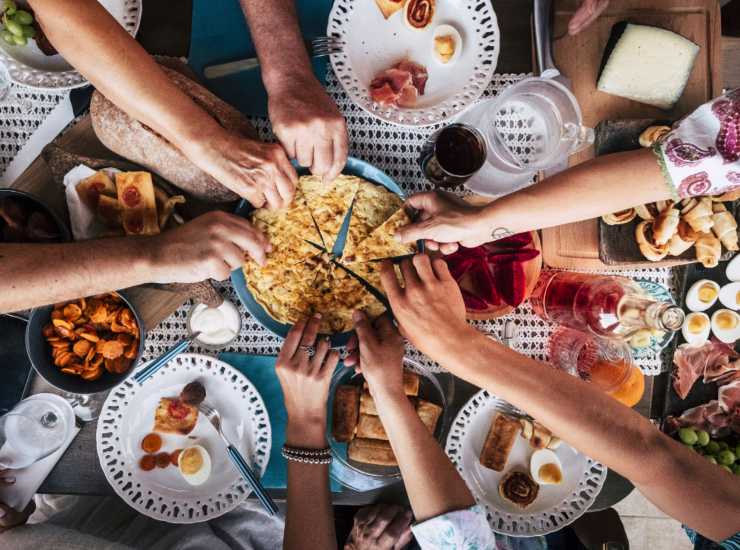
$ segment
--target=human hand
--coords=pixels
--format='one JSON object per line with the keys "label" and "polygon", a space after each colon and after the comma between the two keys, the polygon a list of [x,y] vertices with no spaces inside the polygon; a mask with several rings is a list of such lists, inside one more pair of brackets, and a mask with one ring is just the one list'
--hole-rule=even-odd
{"label": "human hand", "polygon": [[428,255],[418,254],[411,260],[404,260],[401,264],[401,271],[403,278],[403,286],[398,282],[392,263],[385,261],[381,268],[381,282],[386,292],[401,333],[416,347],[431,358],[439,361],[440,355],[466,339],[466,332],[473,330],[466,322],[466,311],[461,292],[456,282],[452,277],[444,259],[438,258],[432,261]]}
{"label": "human hand", "polygon": [[275,369],[283,392],[285,405],[288,417],[287,443],[294,446],[317,447],[325,447],[325,432],[328,396],[331,378],[339,359],[338,351],[330,349],[330,341],[324,337],[315,347],[315,354],[311,358],[307,349],[315,345],[320,323],[320,315],[316,315],[310,319],[297,322],[288,333],[277,360]]}
{"label": "human hand", "polygon": [[404,341],[388,315],[381,316],[372,325],[364,313],[360,311],[355,311],[353,316],[355,323],[355,331],[352,335],[347,345],[349,354],[343,363],[348,366],[354,366],[356,371],[362,373],[368,384],[370,392],[374,394],[378,391],[389,391],[400,395],[404,395],[403,382],[403,369]]}
{"label": "human hand", "polygon": [[272,248],[266,237],[261,233],[246,219],[220,211],[215,211],[204,214],[177,228],[149,238],[145,242],[153,272],[153,282],[162,283],[176,282],[181,283],[199,282],[209,278],[224,280],[228,278],[232,270],[241,266],[247,254],[262,266],[266,260],[266,255]]}
{"label": "human hand", "polygon": [[609,5],[609,0],[583,0],[580,6],[576,11],[569,22],[568,31],[569,35],[576,35],[587,27],[596,20],[599,16]]}
{"label": "human hand", "polygon": [[[35,511],[35,504],[33,499],[21,513],[17,511],[3,502],[0,502],[0,533],[26,523],[29,517]],[[0,470],[0,486],[8,486],[15,484],[15,478],[12,474],[12,470]]]}
{"label": "human hand", "polygon": [[303,77],[296,76],[285,80],[270,90],[268,104],[269,116],[274,132],[291,158],[295,158],[301,166],[308,167],[314,175],[322,176],[325,182],[332,181],[340,174],[346,162],[348,153],[348,139],[345,121],[336,105],[313,75],[307,75]]}
{"label": "human hand", "polygon": [[247,200],[256,207],[262,207],[266,203],[271,208],[281,208],[291,204],[297,182],[297,173],[280,144],[262,142],[244,137],[233,132],[220,129],[217,136],[204,139],[202,143],[194,143],[191,149],[187,151],[190,160],[225,186]]}
{"label": "human hand", "polygon": [[404,548],[411,542],[412,534],[410,527],[412,518],[411,512],[397,505],[387,505],[378,504],[362,508],[355,515],[352,529],[343,550],[400,550]]}
{"label": "human hand", "polygon": [[396,232],[396,237],[407,243],[412,243],[418,240],[424,240],[427,248],[434,251],[438,250],[445,254],[450,254],[456,251],[459,244],[471,248],[493,240],[491,233],[482,215],[482,207],[470,204],[451,193],[443,191],[434,191],[411,195],[406,204],[420,212],[419,221],[400,228]]}

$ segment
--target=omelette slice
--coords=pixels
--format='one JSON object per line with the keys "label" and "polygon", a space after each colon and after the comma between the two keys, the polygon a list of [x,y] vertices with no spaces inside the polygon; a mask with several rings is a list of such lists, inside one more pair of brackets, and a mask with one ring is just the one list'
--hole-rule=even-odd
{"label": "omelette slice", "polygon": [[354,176],[341,175],[330,183],[324,183],[319,176],[302,176],[299,180],[299,187],[305,197],[309,209],[321,232],[326,249],[331,251],[347,212],[362,180]]}
{"label": "omelette slice", "polygon": [[414,243],[402,243],[395,238],[396,229],[412,223],[405,209],[401,207],[370,234],[367,238],[357,245],[353,255],[345,257],[347,262],[366,262],[379,259],[412,254],[417,250]]}
{"label": "omelette slice", "polygon": [[356,197],[343,256],[350,259],[354,254],[358,244],[362,241],[374,230],[378,227],[403,205],[403,201],[399,196],[382,186],[363,180],[360,184]]}
{"label": "omelette slice", "polygon": [[277,210],[271,210],[264,208],[256,210],[252,215],[252,222],[256,228],[263,232],[271,242],[273,249],[268,256],[268,263],[277,266],[289,266],[299,263],[316,254],[317,250],[305,240],[307,239],[321,245],[321,238],[312,219],[305,197],[299,188],[292,203],[289,207]]}

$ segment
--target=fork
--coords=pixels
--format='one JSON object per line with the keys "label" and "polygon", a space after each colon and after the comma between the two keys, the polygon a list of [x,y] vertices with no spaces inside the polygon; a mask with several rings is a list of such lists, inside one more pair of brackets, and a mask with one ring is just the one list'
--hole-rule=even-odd
{"label": "fork", "polygon": [[226,445],[229,457],[243,479],[248,483],[263,506],[272,516],[278,514],[278,508],[258,479],[240,452],[230,442],[223,433],[221,425],[221,418],[218,411],[205,403],[201,403],[198,407],[199,411],[206,416]]}
{"label": "fork", "polygon": [[[207,79],[213,79],[218,78],[258,67],[260,63],[257,57],[254,57],[225,63],[207,66],[204,70],[204,74]],[[320,36],[311,40],[307,45],[311,57],[325,57],[342,51],[344,44],[339,38],[330,36]]]}

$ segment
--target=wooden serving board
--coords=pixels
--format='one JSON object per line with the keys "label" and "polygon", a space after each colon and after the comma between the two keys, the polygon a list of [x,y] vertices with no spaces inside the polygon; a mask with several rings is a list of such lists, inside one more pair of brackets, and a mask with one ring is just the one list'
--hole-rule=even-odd
{"label": "wooden serving board", "polygon": [[[644,118],[677,120],[698,106],[721,93],[721,36],[719,3],[715,0],[621,0],[613,2],[603,15],[590,27],[574,37],[567,36],[567,24],[581,0],[557,0],[555,4],[554,27],[554,54],[556,65],[572,81],[573,89],[582,109],[585,125],[594,127],[603,120],[635,119]],[[684,94],[674,109],[667,111],[597,91],[596,86],[603,53],[614,24],[623,20],[662,27],[676,32],[698,44],[701,48]],[[552,267],[602,270],[611,268],[599,260],[599,234],[597,219],[542,230],[543,262]],[[593,147],[571,157],[571,166],[594,157]],[[675,265],[670,262],[628,264],[619,267],[638,267]]]}
{"label": "wooden serving board", "polygon": [[[43,158],[38,157],[10,187],[35,194],[68,224],[69,219],[63,187],[54,182],[51,172]],[[188,295],[146,287],[133,287],[128,292],[147,329],[152,329],[176,310],[187,299]],[[86,116],[55,141],[70,152],[92,157],[107,158],[118,158],[113,153],[104,147],[97,138],[92,128],[90,117]]]}

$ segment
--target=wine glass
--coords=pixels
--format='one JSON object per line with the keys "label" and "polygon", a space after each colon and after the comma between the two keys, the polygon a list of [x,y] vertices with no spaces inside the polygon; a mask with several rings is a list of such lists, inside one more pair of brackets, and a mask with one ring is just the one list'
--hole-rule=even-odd
{"label": "wine glass", "polygon": [[0,418],[0,469],[19,469],[27,467],[47,457],[59,449],[67,438],[68,430],[72,428],[68,423],[63,412],[53,404],[41,399],[21,401],[12,411]]}

